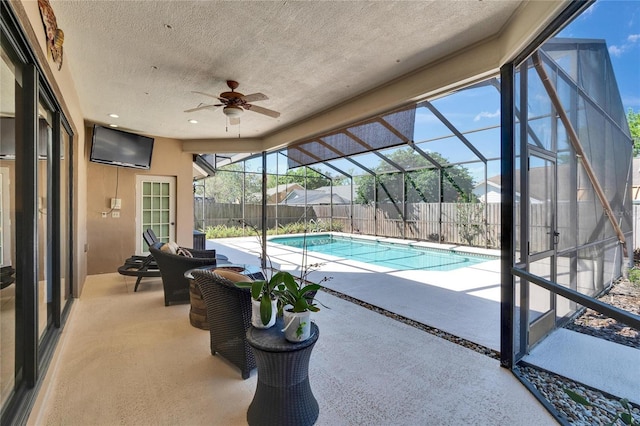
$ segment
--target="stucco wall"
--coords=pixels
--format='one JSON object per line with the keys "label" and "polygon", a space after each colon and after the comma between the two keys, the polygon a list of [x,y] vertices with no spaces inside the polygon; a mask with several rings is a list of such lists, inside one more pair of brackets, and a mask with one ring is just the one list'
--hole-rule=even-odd
{"label": "stucco wall", "polygon": [[29,42],[33,49],[40,67],[53,89],[72,130],[73,136],[74,162],[73,166],[75,173],[73,182],[74,188],[73,222],[72,226],[75,239],[73,243],[74,259],[73,282],[73,291],[75,296],[80,295],[87,273],[86,240],[86,195],[87,191],[85,175],[86,171],[86,165],[83,141],[85,137],[84,120],[68,61],[64,60],[60,70],[45,49],[46,43],[45,32],[40,15],[37,1],[17,0],[11,0],[11,5],[17,16]]}
{"label": "stucco wall", "polygon": [[[192,174],[192,155],[182,152],[180,140],[161,138],[155,138],[151,169],[145,170],[118,167],[88,162],[88,153],[90,152],[92,129],[87,127],[85,147],[87,166],[87,185],[89,189],[87,196],[87,237],[88,249],[87,254],[88,274],[113,273],[129,257],[136,253],[136,226],[136,180],[138,175],[171,176],[176,178],[176,243],[188,247],[193,246],[193,197]],[[119,218],[114,218],[110,215],[103,219],[102,212],[110,211],[110,200],[116,196],[117,186],[117,198],[121,199],[122,205]]]}

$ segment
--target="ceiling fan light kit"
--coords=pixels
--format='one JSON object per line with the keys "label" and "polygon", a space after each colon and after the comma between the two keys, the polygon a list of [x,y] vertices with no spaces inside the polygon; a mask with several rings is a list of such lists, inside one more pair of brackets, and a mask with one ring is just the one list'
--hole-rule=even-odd
{"label": "ceiling fan light kit", "polygon": [[223,113],[231,119],[230,124],[239,124],[239,118],[243,113],[246,110],[276,118],[280,116],[279,112],[251,104],[250,102],[268,100],[267,96],[261,93],[255,93],[247,95],[234,91],[239,85],[238,81],[228,80],[227,85],[232,91],[223,92],[218,96],[212,95],[207,93],[194,91],[194,93],[211,97],[221,102],[218,104],[202,105],[201,103],[198,107],[186,110],[189,113],[205,109],[216,109],[221,106],[224,106]]}
{"label": "ceiling fan light kit", "polygon": [[229,105],[230,106],[225,106],[223,109],[223,113],[227,116],[233,118],[238,117],[243,114],[243,110],[242,108],[237,106]]}

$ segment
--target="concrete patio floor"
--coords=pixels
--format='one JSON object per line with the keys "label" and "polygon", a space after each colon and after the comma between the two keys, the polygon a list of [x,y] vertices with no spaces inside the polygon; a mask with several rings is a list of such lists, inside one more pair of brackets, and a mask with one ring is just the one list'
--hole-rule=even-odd
{"label": "concrete patio floor", "polygon": [[[308,251],[308,264],[323,263],[322,267],[309,275],[316,283],[325,276],[333,278],[322,285],[346,295],[497,351],[500,351],[500,260],[492,260],[470,267],[445,272],[420,270],[394,271],[380,266],[345,260]],[[640,404],[638,385],[640,381],[640,350],[559,328],[534,348],[524,359],[528,363],[636,403]],[[259,261],[254,255],[260,251],[258,238],[249,237],[208,241],[211,246],[241,262],[257,265]],[[299,271],[302,258],[299,249],[269,244],[268,256],[278,268],[294,272]],[[464,248],[473,252],[498,255],[498,251]],[[396,240],[376,237],[358,236],[364,238],[403,242]],[[461,247],[442,244],[437,248],[454,249]],[[416,243],[427,247],[431,243]]]}
{"label": "concrete patio floor", "polygon": [[[82,295],[75,303],[28,423],[32,425],[162,425],[239,425],[246,424],[246,412],[256,387],[257,371],[247,380],[242,380],[239,371],[218,356],[209,353],[209,332],[191,326],[188,319],[189,305],[164,306],[161,279],[143,279],[137,293],[132,292],[136,279],[113,274],[89,276]],[[500,367],[498,361],[324,292],[319,292],[318,299],[330,308],[313,315],[320,330],[320,337],[312,353],[309,373],[312,389],[321,407],[317,425],[435,425],[458,424],[489,425],[544,425],[557,423],[509,371]],[[225,246],[217,248],[236,263],[254,263],[257,259],[246,248],[225,240]],[[324,284],[351,286],[353,291],[365,291],[366,278],[355,272],[351,277],[360,279],[359,284],[336,278]],[[393,303],[415,299],[404,295]],[[390,299],[394,290],[380,296]]]}

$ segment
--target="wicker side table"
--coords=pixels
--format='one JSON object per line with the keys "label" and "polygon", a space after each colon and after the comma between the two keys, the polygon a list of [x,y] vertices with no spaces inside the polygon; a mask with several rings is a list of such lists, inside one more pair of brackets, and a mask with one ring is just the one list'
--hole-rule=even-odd
{"label": "wicker side table", "polygon": [[308,374],[309,359],[313,348],[319,336],[319,329],[315,323],[311,323],[311,337],[304,342],[296,343],[291,343],[285,340],[282,330],[283,322],[280,317],[274,326],[265,330],[251,327],[247,330],[246,339],[253,350],[258,370],[257,387],[254,397],[248,409],[247,418],[249,425],[299,426],[312,425],[316,422],[319,414],[319,406],[311,390]]}

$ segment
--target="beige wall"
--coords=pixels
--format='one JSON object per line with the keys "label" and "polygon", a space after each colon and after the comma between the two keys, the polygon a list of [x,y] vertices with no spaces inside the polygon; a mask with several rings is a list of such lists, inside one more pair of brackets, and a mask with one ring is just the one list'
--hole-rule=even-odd
{"label": "beige wall", "polygon": [[[17,15],[30,43],[35,51],[40,66],[53,89],[74,134],[74,203],[73,230],[75,237],[74,246],[74,296],[80,296],[87,274],[115,272],[125,259],[134,254],[136,245],[135,218],[135,189],[136,175],[143,174],[176,177],[176,241],[183,246],[193,246],[193,216],[192,155],[183,152],[179,140],[156,138],[154,148],[151,170],[146,171],[107,166],[88,162],[88,156],[90,151],[91,127],[85,123],[71,73],[69,62],[65,60],[60,71],[45,50],[45,35],[37,0],[11,0],[11,4]],[[118,174],[118,198],[122,199],[121,217],[102,219],[101,212],[109,209],[115,189],[116,170]]]}
{"label": "beige wall", "polygon": [[[176,177],[176,242],[182,246],[193,247],[193,217],[192,154],[182,152],[180,141],[166,138],[155,138],[151,169],[143,170],[111,166],[87,162],[87,183],[88,189],[86,210],[87,214],[87,271],[89,275],[116,272],[118,267],[136,251],[136,223],[136,180],[138,175],[171,176]],[[123,201],[119,219],[109,216],[102,219],[102,212],[109,211],[111,198],[115,198],[117,184],[117,196]],[[92,128],[86,128],[85,152],[90,152]],[[88,162],[88,153],[84,159]]]}
{"label": "beige wall", "polygon": [[41,19],[37,1],[29,0],[11,0],[10,3],[17,16],[29,42],[33,49],[40,67],[56,95],[57,101],[61,103],[63,112],[73,131],[74,162],[73,167],[75,172],[74,181],[73,231],[75,236],[73,247],[74,252],[73,291],[76,297],[80,295],[87,273],[86,240],[86,197],[87,191],[85,175],[86,167],[84,148],[85,133],[83,116],[69,66],[68,61],[64,61],[60,70],[45,49],[46,44],[44,28]]}

